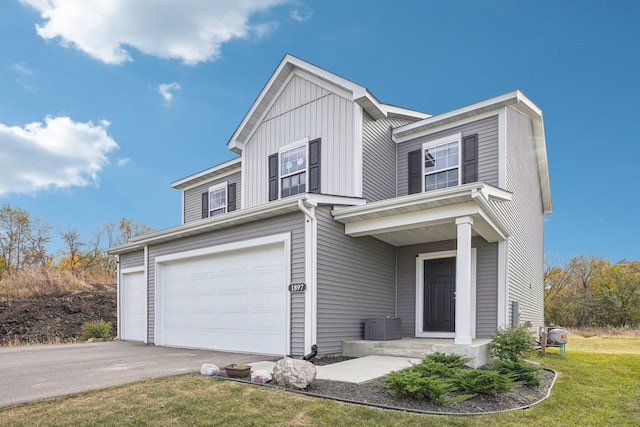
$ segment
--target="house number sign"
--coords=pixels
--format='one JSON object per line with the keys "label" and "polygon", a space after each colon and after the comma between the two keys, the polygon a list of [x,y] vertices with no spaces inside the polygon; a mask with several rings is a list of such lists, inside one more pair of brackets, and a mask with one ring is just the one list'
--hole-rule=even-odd
{"label": "house number sign", "polygon": [[294,293],[305,292],[306,288],[306,284],[304,283],[293,283],[288,286],[289,292]]}

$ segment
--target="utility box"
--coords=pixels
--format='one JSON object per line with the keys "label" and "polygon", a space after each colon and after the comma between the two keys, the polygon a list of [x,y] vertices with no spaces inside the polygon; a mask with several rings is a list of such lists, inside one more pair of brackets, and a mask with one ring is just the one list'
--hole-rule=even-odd
{"label": "utility box", "polygon": [[561,328],[549,328],[547,334],[547,346],[561,346],[567,344],[567,338],[568,334],[566,330]]}
{"label": "utility box", "polygon": [[364,340],[390,340],[401,339],[402,334],[401,329],[401,317],[387,317],[385,318],[378,318],[366,319],[364,322]]}

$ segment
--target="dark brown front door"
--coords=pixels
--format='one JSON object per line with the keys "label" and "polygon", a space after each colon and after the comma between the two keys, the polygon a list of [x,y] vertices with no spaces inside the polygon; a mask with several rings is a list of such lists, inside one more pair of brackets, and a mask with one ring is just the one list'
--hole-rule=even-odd
{"label": "dark brown front door", "polygon": [[455,332],[455,273],[456,257],[448,258],[428,260],[424,260],[424,272],[423,331],[444,332]]}

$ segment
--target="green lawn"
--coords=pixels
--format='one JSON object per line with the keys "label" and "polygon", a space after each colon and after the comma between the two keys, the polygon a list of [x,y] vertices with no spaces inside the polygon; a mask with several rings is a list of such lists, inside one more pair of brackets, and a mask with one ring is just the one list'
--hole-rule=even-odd
{"label": "green lawn", "polygon": [[422,426],[426,425],[453,426],[640,426],[640,338],[589,338],[571,337],[566,354],[561,357],[556,349],[549,349],[547,357],[534,359],[560,373],[550,398],[529,410],[482,416],[436,416],[398,412],[307,397],[274,389],[197,376],[182,376],[150,381],[42,402],[17,406],[0,410],[0,426],[99,425],[174,426],[190,425],[251,426],[295,425],[332,426]]}

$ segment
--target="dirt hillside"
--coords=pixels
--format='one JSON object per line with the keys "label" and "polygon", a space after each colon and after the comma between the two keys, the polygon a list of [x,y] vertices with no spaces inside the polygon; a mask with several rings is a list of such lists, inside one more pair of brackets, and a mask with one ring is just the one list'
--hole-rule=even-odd
{"label": "dirt hillside", "polygon": [[117,321],[116,285],[93,285],[87,289],[76,292],[60,292],[32,295],[28,297],[6,301],[0,301],[0,345],[9,345],[70,342],[82,341],[82,327],[85,322],[98,320],[102,319],[112,324],[115,332]]}

